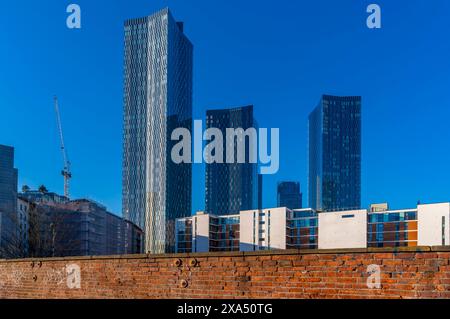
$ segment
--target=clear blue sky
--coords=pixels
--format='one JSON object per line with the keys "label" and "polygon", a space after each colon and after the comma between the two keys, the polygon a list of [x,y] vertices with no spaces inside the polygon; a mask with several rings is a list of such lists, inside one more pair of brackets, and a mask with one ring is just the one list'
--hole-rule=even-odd
{"label": "clear blue sky", "polygon": [[[195,46],[194,118],[203,118],[206,109],[254,104],[260,127],[279,127],[281,131],[281,168],[278,175],[267,177],[265,185],[265,207],[276,206],[276,182],[282,180],[299,180],[306,195],[307,116],[318,103],[321,93],[363,96],[363,204],[387,201],[395,208],[413,207],[419,199],[423,202],[450,201],[450,195],[450,39],[450,1],[334,0],[172,0],[70,0],[0,1],[0,143],[16,147],[16,165],[19,169],[20,185],[27,184],[33,187],[44,184],[52,191],[63,192],[61,170],[62,164],[52,99],[55,92],[59,96],[67,146],[73,166],[72,194],[76,197],[88,197],[104,203],[114,212],[121,213],[122,92],[123,54],[123,21],[127,18],[140,17],[169,6],[175,18],[185,22],[185,31]],[[204,209],[204,174],[202,166],[194,166],[193,210]],[[383,29],[370,31],[365,25],[367,5],[374,2],[381,5]],[[65,7],[75,2],[82,7],[82,30],[67,30]]]}

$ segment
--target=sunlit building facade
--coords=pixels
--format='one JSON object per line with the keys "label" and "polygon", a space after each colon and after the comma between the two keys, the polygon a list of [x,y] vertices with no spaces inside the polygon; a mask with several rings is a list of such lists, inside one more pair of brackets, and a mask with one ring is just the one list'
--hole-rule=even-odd
{"label": "sunlit building facade", "polygon": [[123,215],[144,230],[145,238],[145,251],[151,253],[162,253],[175,251],[175,219],[191,215],[191,190],[192,168],[190,163],[175,164],[171,158],[171,150],[174,143],[170,137],[175,128],[185,128],[191,131],[192,125],[193,55],[193,46],[184,33],[183,23],[176,22],[169,10],[165,9],[147,17],[125,21],[124,106],[123,180]]}
{"label": "sunlit building facade", "polygon": [[450,203],[419,205],[414,209],[394,210],[389,210],[387,206],[381,209],[373,210],[344,210],[324,212],[318,212],[309,208],[292,210],[285,207],[268,209],[243,211],[235,215],[211,215],[200,212],[193,216],[177,220],[176,226],[177,238],[177,252],[182,253],[230,251],[251,251],[295,249],[300,250],[323,249],[360,249],[382,247],[449,246],[450,242]]}
{"label": "sunlit building facade", "polygon": [[318,213],[311,209],[300,209],[298,210],[294,210],[289,212],[289,217],[286,224],[287,231],[286,240],[286,249],[318,249]]}
{"label": "sunlit building facade", "polygon": [[285,207],[268,209],[243,211],[233,215],[212,215],[199,212],[191,217],[178,219],[176,224],[177,240],[177,252],[182,253],[198,252],[251,251],[286,249],[316,249],[318,234],[318,214],[310,209],[291,210]]}
{"label": "sunlit building facade", "polygon": [[411,210],[388,211],[382,212],[371,212],[368,216],[368,228],[367,232],[368,236],[368,247],[413,247],[418,246],[418,212],[416,208]]}

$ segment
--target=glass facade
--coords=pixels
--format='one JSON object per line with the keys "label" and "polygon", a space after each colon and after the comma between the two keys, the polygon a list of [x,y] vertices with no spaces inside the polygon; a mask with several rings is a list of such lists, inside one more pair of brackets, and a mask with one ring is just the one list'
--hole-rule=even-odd
{"label": "glass facade", "polygon": [[300,183],[296,182],[282,182],[278,184],[277,191],[277,200],[278,204],[277,207],[286,207],[292,209],[302,209],[302,195],[300,189]]}
{"label": "glass facade", "polygon": [[286,226],[287,227],[286,234],[287,237],[286,242],[286,249],[318,249],[318,215],[315,211],[307,209],[308,210],[300,210],[288,211]]}
{"label": "glass facade", "polygon": [[[208,236],[207,238],[208,242],[206,246],[209,252],[239,251],[240,247],[240,220],[239,216],[209,216],[208,221]],[[189,217],[176,220],[177,242],[176,253],[185,253],[198,252],[197,241],[198,234],[196,232],[198,231],[197,227],[200,225],[193,225],[199,221],[194,217]]]}
{"label": "glass facade", "polygon": [[215,217],[211,216],[210,223],[210,252],[227,251],[239,251],[240,247],[240,220],[238,216],[228,217]]}
{"label": "glass facade", "polygon": [[185,219],[179,219],[176,221],[177,237],[177,253],[189,253],[193,252],[193,246],[192,248],[193,238],[193,218],[187,218]]}
{"label": "glass facade", "polygon": [[[278,216],[272,210],[252,211],[245,212],[252,219],[244,218],[242,221],[242,215],[225,215],[221,216],[209,215],[207,219],[198,220],[196,216],[185,218],[177,219],[177,253],[205,252],[248,251],[279,249],[318,249],[318,213],[310,209],[293,210],[285,209],[285,219]],[[207,236],[207,245],[197,246],[199,228],[208,230],[204,236]],[[247,240],[241,237],[242,232],[247,232]],[[253,240],[248,243],[248,238],[249,232]],[[286,232],[281,231],[281,227],[286,228]],[[280,246],[277,246],[280,242],[284,243]],[[252,247],[248,248],[249,243]]]}
{"label": "glass facade", "polygon": [[264,196],[263,189],[263,185],[264,179],[262,174],[258,174],[258,207],[256,207],[260,210],[262,210],[264,206],[264,199],[263,201]]}
{"label": "glass facade", "polygon": [[369,247],[414,247],[418,245],[418,229],[417,210],[413,210],[409,211],[400,211],[388,212],[368,213],[368,227],[367,231],[368,237],[367,243]]}
{"label": "glass facade", "polygon": [[[356,223],[352,221],[350,225],[339,224],[341,219],[350,219],[354,217],[356,212],[352,211],[345,212],[341,211],[334,212],[337,218],[331,216],[332,212],[318,212],[309,208],[292,210],[285,207],[261,210],[251,210],[242,212],[238,215],[228,215],[218,216],[201,214],[191,217],[177,220],[178,240],[178,252],[256,251],[261,250],[286,249],[328,249],[336,243],[334,238],[345,237],[345,242],[334,247],[344,248],[411,247],[419,246],[418,226],[420,218],[422,237],[435,237],[436,245],[446,245],[448,230],[446,221],[450,212],[448,204],[420,205],[416,209],[388,210],[381,211],[381,206],[373,207],[369,210],[362,210],[356,213],[363,215]],[[348,236],[354,230],[353,235],[358,237],[359,244],[352,243]],[[202,240],[201,244],[196,238]]]}
{"label": "glass facade", "polygon": [[17,236],[19,229],[20,222],[17,218],[17,197],[18,175],[18,171],[14,167],[14,148],[6,146],[0,145],[0,256],[5,258],[16,257],[16,248],[19,239]]}
{"label": "glass facade", "polygon": [[192,167],[189,163],[175,164],[171,159],[171,150],[175,142],[171,141],[171,135],[174,129],[181,128],[192,129],[193,51],[193,46],[184,34],[183,24],[175,21],[167,8],[148,17],[125,21],[124,106],[123,183],[123,216],[143,229],[145,238],[144,243],[146,252],[153,253],[173,252],[175,248],[175,219],[191,215],[191,191]]}
{"label": "glass facade", "polygon": [[309,207],[321,211],[333,211],[359,209],[361,205],[361,97],[340,97],[324,95],[316,109],[309,115],[309,175],[308,179],[309,201]]}
{"label": "glass facade", "polygon": [[[246,162],[242,164],[237,163],[237,142],[227,145],[226,136],[226,132],[227,128],[241,129],[257,128],[253,115],[253,106],[249,106],[239,108],[207,111],[207,128],[218,128],[222,133],[223,137],[223,146],[224,154],[223,163],[214,163],[206,165],[206,192],[205,201],[206,213],[211,214],[220,215],[237,214],[241,211],[254,209],[258,207],[258,187],[257,164],[249,163],[250,146],[247,139],[245,151]],[[227,148],[234,148],[235,160],[233,164],[226,163],[225,155]]]}

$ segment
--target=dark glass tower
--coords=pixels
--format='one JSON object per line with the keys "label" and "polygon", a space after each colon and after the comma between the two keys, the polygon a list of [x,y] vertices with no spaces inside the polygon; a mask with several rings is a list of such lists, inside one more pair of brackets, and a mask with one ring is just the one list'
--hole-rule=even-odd
{"label": "dark glass tower", "polygon": [[175,219],[191,215],[191,191],[192,169],[191,164],[175,164],[171,158],[172,141],[170,136],[175,128],[192,129],[193,54],[193,46],[184,33],[183,24],[175,20],[168,9],[164,9],[148,17],[125,21],[124,96],[123,188],[123,216],[144,230],[146,252],[153,253],[173,252],[175,247]]}
{"label": "dark glass tower", "polygon": [[250,145],[247,140],[245,151],[246,161],[244,164],[235,163],[231,164],[226,163],[225,155],[227,147],[234,147],[236,156],[237,143],[227,144],[226,137],[227,135],[226,130],[229,128],[246,130],[250,128],[257,128],[257,124],[254,119],[253,110],[253,106],[248,106],[231,109],[215,110],[207,110],[207,128],[216,128],[222,131],[224,156],[223,163],[206,164],[206,198],[205,209],[207,213],[220,215],[237,214],[243,210],[258,209],[258,187],[257,164],[249,163]]}
{"label": "dark glass tower", "polygon": [[258,209],[260,210],[264,209],[263,192],[263,176],[262,174],[258,174]]}
{"label": "dark glass tower", "polygon": [[0,257],[6,258],[15,257],[13,254],[17,245],[18,246],[16,232],[18,230],[19,224],[17,218],[17,198],[18,176],[18,171],[14,167],[14,148],[6,146],[0,145]]}
{"label": "dark glass tower", "polygon": [[277,199],[278,207],[286,207],[292,209],[302,209],[302,194],[300,188],[300,183],[296,182],[282,182],[278,184],[277,191]]}
{"label": "dark glass tower", "polygon": [[309,204],[311,208],[324,211],[354,209],[359,209],[361,205],[361,97],[341,97],[324,95],[319,104],[309,117],[309,178],[308,182],[309,194]]}

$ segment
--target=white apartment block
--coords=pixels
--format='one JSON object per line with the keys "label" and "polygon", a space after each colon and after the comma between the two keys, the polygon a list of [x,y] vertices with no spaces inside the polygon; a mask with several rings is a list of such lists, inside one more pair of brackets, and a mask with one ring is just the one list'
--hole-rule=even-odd
{"label": "white apartment block", "polygon": [[369,210],[359,210],[328,212],[317,212],[311,209],[291,210],[287,208],[278,208],[243,211],[238,215],[223,215],[219,216],[209,215],[200,212],[191,217],[178,219],[176,223],[176,248],[178,253],[221,251],[246,251],[300,249],[344,249],[378,247],[395,247],[440,246],[450,245],[450,203],[419,205],[415,209],[389,210],[387,204],[372,205]]}

